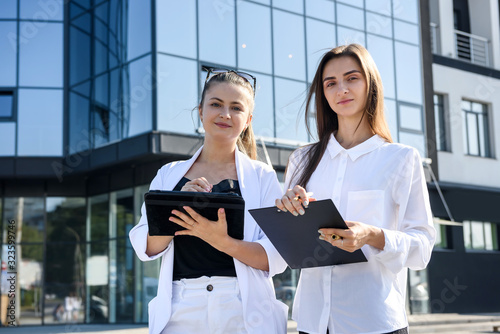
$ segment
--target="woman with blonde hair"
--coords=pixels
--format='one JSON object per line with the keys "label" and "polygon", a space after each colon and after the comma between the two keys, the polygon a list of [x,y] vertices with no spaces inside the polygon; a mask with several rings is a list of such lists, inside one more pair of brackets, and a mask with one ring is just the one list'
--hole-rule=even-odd
{"label": "woman with blonde hair", "polygon": [[[306,107],[306,123],[311,113],[310,108],[313,104],[319,142],[297,149],[291,156],[288,163],[285,184],[286,194],[275,201],[278,207],[295,215],[307,215],[308,202],[315,199],[331,199],[345,219],[348,229],[323,228],[319,230],[319,238],[337,248],[351,252],[362,248],[368,262],[306,269],[302,269],[293,307],[293,316],[301,333],[319,334],[330,333],[407,333],[408,322],[405,310],[405,295],[407,284],[407,268],[418,270],[425,268],[430,258],[435,236],[425,179],[419,154],[414,148],[393,142],[385,119],[382,80],[373,59],[363,45],[351,44],[332,49],[323,56],[309,91]],[[309,197],[307,192],[314,193],[314,199]]]}
{"label": "woman with blonde hair", "polygon": [[250,215],[247,210],[275,204],[274,199],[282,193],[276,174],[270,166],[256,160],[256,146],[251,125],[254,103],[255,79],[251,74],[229,70],[212,70],[208,71],[198,110],[205,132],[204,144],[189,160],[172,162],[162,167],[151,183],[150,190],[176,190],[181,191],[231,193],[242,196],[245,201],[243,240],[235,239],[228,235],[225,209],[218,209],[218,221],[211,221],[185,206],[186,214],[174,209],[169,220],[185,228],[171,236],[149,236],[144,204],[140,222],[130,231],[130,240],[139,258],[144,261],[162,258],[157,296],[149,304],[149,333],[154,334],[160,333],[177,334],[194,333],[199,334],[234,333],[241,334],[286,334],[287,316],[287,307],[275,298],[272,276],[285,270],[286,264],[269,240]]}

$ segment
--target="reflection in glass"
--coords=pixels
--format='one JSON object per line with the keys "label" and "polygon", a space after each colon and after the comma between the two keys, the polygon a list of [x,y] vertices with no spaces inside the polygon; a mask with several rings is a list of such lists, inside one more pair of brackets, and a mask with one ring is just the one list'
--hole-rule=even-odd
{"label": "reflection in glass", "polygon": [[393,1],[393,9],[394,17],[417,24],[418,24],[419,20],[419,15],[418,0],[406,0],[404,1]]}
{"label": "reflection in glass", "polygon": [[360,9],[340,4],[337,4],[337,23],[339,24],[353,29],[364,30],[364,11]]}
{"label": "reflection in glass", "polygon": [[309,0],[305,1],[306,7],[306,15],[312,17],[320,19],[331,22],[335,22],[335,7],[333,1],[327,0]]}
{"label": "reflection in glass", "polygon": [[16,122],[2,122],[0,125],[0,141],[3,145],[0,145],[0,156],[14,156],[16,148]]}
{"label": "reflection in glass", "polygon": [[257,90],[255,100],[255,108],[253,113],[252,124],[253,129],[256,136],[268,138],[274,138],[274,120],[273,87],[273,81],[271,76],[259,74],[257,77]]}
{"label": "reflection in glass", "polygon": [[69,102],[70,107],[69,110],[69,153],[72,154],[90,149],[89,117],[89,100],[75,93],[70,93]]}
{"label": "reflection in glass", "polygon": [[307,18],[306,20],[307,30],[307,43],[308,81],[312,82],[318,65],[320,60],[325,53],[336,46],[335,25]]}
{"label": "reflection in glass", "polygon": [[17,49],[16,42],[8,37],[11,35],[17,36],[17,22],[0,22],[0,50],[2,50],[0,53],[0,86],[16,86],[17,53]]}
{"label": "reflection in glass", "polygon": [[417,149],[421,157],[426,157],[426,151],[425,138],[423,134],[419,134],[404,132],[406,131],[401,130],[400,132],[399,130],[399,142],[413,147]]}
{"label": "reflection in glass", "polygon": [[337,2],[348,4],[352,6],[354,6],[362,8],[364,7],[363,0],[337,0]]}
{"label": "reflection in glass", "polygon": [[29,156],[60,156],[62,152],[63,126],[63,109],[62,111],[63,95],[62,90],[34,89],[21,89],[18,91],[19,97],[18,122],[18,155]]}
{"label": "reflection in glass", "polygon": [[299,14],[303,14],[303,1],[301,0],[273,0],[273,7],[283,9],[294,12]]}
{"label": "reflection in glass", "polygon": [[124,126],[124,137],[131,137],[144,132],[148,131],[152,129],[152,92],[154,79],[151,68],[151,57],[147,56],[131,63],[124,69],[123,78],[124,86],[123,116]]}
{"label": "reflection in glass", "polygon": [[[94,42],[94,74],[98,74],[103,72],[104,71],[108,70],[108,55],[107,42],[102,42],[98,39],[94,39],[93,44]],[[99,22],[95,27],[103,25],[96,19],[96,22]]]}
{"label": "reflection in glass", "polygon": [[368,34],[367,37],[367,48],[374,60],[380,73],[383,83],[385,97],[395,98],[394,62],[393,49],[393,42],[392,40]]}
{"label": "reflection in glass", "polygon": [[63,83],[63,25],[60,23],[45,23],[43,29],[36,28],[32,22],[20,22],[20,33],[21,35],[30,33],[29,43],[20,43],[19,48],[19,59],[20,64],[19,75],[19,85],[30,86],[62,87]]}
{"label": "reflection in glass", "polygon": [[390,99],[385,99],[384,102],[385,106],[385,110],[384,111],[389,128],[392,138],[394,142],[398,142],[398,121],[397,116],[396,103],[394,100]]}
{"label": "reflection in glass", "polygon": [[231,5],[218,5],[214,2],[210,1],[198,1],[198,7],[199,26],[198,30],[199,38],[199,56],[201,60],[218,64],[223,64],[230,67],[235,67],[236,63],[235,44],[235,8]]}
{"label": "reflection in glass", "polygon": [[472,247],[474,249],[485,249],[485,242],[483,230],[484,224],[485,223],[481,222],[472,221],[471,224]]}
{"label": "reflection in glass", "polygon": [[[237,30],[238,34],[238,67],[251,70],[268,73],[272,72],[271,28],[270,8],[263,6],[245,2],[238,2],[237,10],[238,12],[237,20],[238,24]],[[249,22],[253,22],[257,17],[259,24],[249,24]]]}
{"label": "reflection in glass", "polygon": [[396,51],[395,57],[396,67],[396,77],[398,100],[401,100],[417,104],[422,104],[422,94],[421,61],[419,47],[397,42],[395,43]]}
{"label": "reflection in glass", "polygon": [[45,22],[48,20],[63,20],[64,6],[62,1],[50,1],[28,0],[19,0],[20,10],[20,19],[40,20]]}
{"label": "reflection in glass", "polygon": [[185,0],[181,1],[173,0],[164,0],[162,1],[156,1],[156,15],[157,51],[169,53],[192,58],[196,58],[197,54],[197,34],[196,29],[197,25],[196,18],[196,0]]}
{"label": "reflection in glass", "polygon": [[423,118],[422,111],[421,107],[407,105],[403,104],[399,104],[399,111],[400,127],[406,129],[418,131],[423,131]]}
{"label": "reflection in glass", "polygon": [[[0,19],[16,19],[17,17],[17,0],[3,0],[2,3],[2,11],[0,11]],[[3,33],[1,36],[5,36]],[[4,50],[1,48],[0,48],[0,49]]]}
{"label": "reflection in glass", "polygon": [[0,91],[0,117],[4,117],[8,118],[12,117],[13,113],[13,92],[11,91]]}
{"label": "reflection in glass", "polygon": [[17,317],[18,324],[41,324],[43,313],[43,297],[42,293],[43,281],[43,243],[26,245],[24,244],[16,246],[17,275],[16,300],[19,304],[20,317]]}
{"label": "reflection in glass", "polygon": [[[379,14],[390,16],[392,15],[392,8],[391,1],[393,0],[382,0],[372,1],[368,0],[370,1],[366,1],[366,9],[375,12]],[[402,1],[398,1],[399,4]]]}
{"label": "reflection in glass", "polygon": [[[14,220],[17,231],[16,236],[16,243],[26,242],[35,243],[44,241],[44,202],[43,198],[29,197],[6,197],[4,201],[4,220]],[[8,224],[3,224],[4,228],[4,236],[6,236]]]}
{"label": "reflection in glass", "polygon": [[419,26],[415,24],[406,23],[398,20],[394,20],[395,39],[409,43],[418,45],[420,43],[419,32]]}
{"label": "reflection in glass", "polygon": [[90,66],[91,62],[90,49],[91,51],[90,42],[90,36],[76,28],[70,26],[69,54],[70,52],[69,62],[70,66],[69,70],[70,82],[71,85],[81,82],[90,77]]}
{"label": "reflection in glass", "polygon": [[158,106],[157,110],[158,130],[180,133],[194,134],[198,126],[198,112],[193,110],[198,104],[198,96],[197,81],[198,73],[197,62],[189,60],[159,54],[157,59],[158,63],[158,87]]}
{"label": "reflection in glass", "polygon": [[116,319],[119,322],[132,322],[134,310],[134,279],[133,264],[135,255],[128,237],[128,234],[135,224],[134,213],[134,198],[132,189],[128,189],[116,193],[116,242],[110,244],[110,247],[116,246],[116,257],[115,261],[116,265],[116,275],[111,275],[110,280],[110,286],[115,289]]}
{"label": "reflection in glass", "polygon": [[283,79],[275,78],[275,86],[276,134],[276,138],[290,140],[296,142],[308,142],[308,137],[307,132],[303,119],[302,121],[303,114],[301,110],[304,99],[306,95],[306,84],[299,82]]}
{"label": "reflection in glass", "polygon": [[273,10],[273,25],[274,57],[275,75],[286,77],[299,80],[305,80],[305,61],[304,38],[304,22],[303,17],[278,10]]}
{"label": "reflection in glass", "polygon": [[375,14],[370,12],[366,12],[366,29],[369,33],[377,35],[381,35],[387,37],[392,38],[392,21],[391,17]]}
{"label": "reflection in glass", "polygon": [[109,219],[109,211],[108,194],[95,196],[89,199],[90,203],[90,227],[86,229],[91,231],[87,235],[87,239],[91,242],[87,244],[86,255],[86,304],[89,305],[87,311],[87,321],[93,323],[98,323],[107,322],[109,315],[108,310],[109,284],[108,286],[109,270],[109,258],[108,254],[109,248],[109,229],[108,225]]}
{"label": "reflection in glass", "polygon": [[365,37],[365,33],[361,31],[353,30],[340,26],[337,28],[338,34],[338,39],[337,43],[340,45],[344,45],[348,44],[355,43],[365,46],[366,46]]}
{"label": "reflection in glass", "polygon": [[151,9],[150,7],[151,1],[131,1],[129,0],[123,5],[124,11],[127,11],[127,31],[125,32],[127,37],[127,61],[128,61],[151,51]]}

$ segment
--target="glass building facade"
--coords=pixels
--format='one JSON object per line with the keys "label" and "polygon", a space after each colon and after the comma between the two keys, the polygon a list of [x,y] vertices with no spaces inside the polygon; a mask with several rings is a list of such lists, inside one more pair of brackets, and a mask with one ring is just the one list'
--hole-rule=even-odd
{"label": "glass building facade", "polygon": [[[282,178],[288,155],[297,145],[315,140],[306,130],[303,118],[306,92],[322,54],[336,45],[356,42],[367,47],[379,67],[385,88],[386,113],[394,140],[414,146],[426,157],[425,124],[419,5],[419,0],[182,0],[70,0],[3,0],[0,4],[0,143],[0,165],[2,234],[0,241],[2,262],[8,262],[9,227],[15,225],[17,280],[16,309],[18,324],[48,324],[64,322],[147,322],[147,302],[156,295],[159,261],[142,263],[136,257],[128,239],[128,232],[139,220],[142,197],[156,171],[162,164],[188,156],[201,139],[199,121],[193,109],[198,104],[204,80],[204,66],[213,66],[243,70],[257,76],[256,106],[253,117],[254,131],[270,152],[274,167]],[[275,278],[277,296],[291,306],[299,272],[288,271]],[[60,306],[74,305],[72,312],[57,312]]]}

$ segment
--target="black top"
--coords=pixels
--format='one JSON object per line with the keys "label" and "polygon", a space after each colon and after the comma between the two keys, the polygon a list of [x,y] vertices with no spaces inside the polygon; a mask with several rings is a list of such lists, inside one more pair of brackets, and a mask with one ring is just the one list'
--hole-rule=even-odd
{"label": "black top", "polygon": [[[174,253],[173,280],[179,280],[185,278],[196,278],[204,276],[223,276],[236,277],[236,273],[233,258],[225,253],[219,251],[198,237],[188,236],[175,236],[173,240],[175,249]],[[235,193],[241,196],[239,185],[237,180],[226,179],[215,185],[213,185],[212,192],[223,193]],[[180,191],[181,189],[189,179],[183,177],[175,187],[173,191]]]}

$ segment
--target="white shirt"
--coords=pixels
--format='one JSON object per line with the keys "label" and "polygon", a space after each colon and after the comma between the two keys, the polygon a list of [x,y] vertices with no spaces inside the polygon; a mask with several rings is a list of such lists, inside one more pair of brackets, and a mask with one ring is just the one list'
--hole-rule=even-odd
{"label": "white shirt", "polygon": [[[263,271],[250,267],[233,258],[242,300],[245,325],[248,334],[285,334],[287,329],[287,321],[288,307],[276,299],[272,279],[274,275],[283,272],[286,268],[286,263],[249,213],[249,209],[271,206],[275,205],[275,199],[281,197],[282,191],[274,170],[269,166],[261,162],[252,160],[236,149],[235,157],[236,167],[241,194],[245,201],[244,240],[257,242],[265,249],[268,259],[269,271]],[[147,261],[162,257],[157,296],[149,304],[149,334],[156,334],[161,333],[167,324],[171,315],[172,297],[172,281],[174,250],[174,243],[170,242],[169,246],[162,252],[151,257],[146,254],[148,226],[144,204],[141,211],[142,216],[139,222],[129,233],[131,243],[138,257],[143,261]],[[172,190],[175,186],[191,167],[201,152],[201,147],[190,160],[184,161],[177,161],[163,166],[151,183],[150,190]]]}
{"label": "white shirt", "polygon": [[[330,334],[347,333],[386,333],[408,326],[405,310],[405,300],[407,276],[407,267],[416,270],[425,268],[430,258],[435,239],[435,233],[424,174],[420,158],[416,150],[405,145],[388,143],[377,135],[350,149],[344,149],[332,135],[325,152],[305,190],[313,192],[316,199],[332,199],[344,219],[373,225],[382,228],[385,236],[385,250],[379,250],[367,244],[361,248],[369,262],[307,269],[302,270],[293,306],[293,319],[297,321],[299,331],[324,334],[328,327]],[[285,183],[285,190],[295,185],[290,179],[307,147],[295,151],[290,158]]]}

